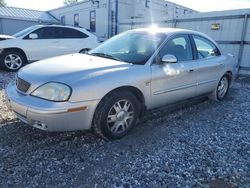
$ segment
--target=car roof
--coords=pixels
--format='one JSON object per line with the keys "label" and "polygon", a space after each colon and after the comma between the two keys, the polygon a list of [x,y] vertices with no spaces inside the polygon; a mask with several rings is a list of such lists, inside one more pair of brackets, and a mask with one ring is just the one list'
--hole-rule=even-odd
{"label": "car roof", "polygon": [[131,30],[133,33],[133,31],[136,32],[143,32],[158,33],[168,34],[179,33],[195,34],[203,35],[204,37],[204,34],[196,31],[185,29],[174,28],[170,28],[154,27],[149,27],[147,28],[143,28]]}
{"label": "car roof", "polygon": [[84,30],[87,31],[85,28],[72,26],[66,25],[59,25],[53,24],[50,24],[46,25],[35,25],[38,27],[56,27],[67,28],[71,28],[80,30]]}
{"label": "car roof", "polygon": [[160,33],[168,35],[173,34],[190,34],[202,36],[210,40],[211,41],[219,48],[218,45],[212,38],[205,34],[200,32],[186,29],[174,28],[169,28],[153,27],[149,27],[147,28],[142,28],[130,30],[130,32],[146,32],[153,33],[155,34]]}

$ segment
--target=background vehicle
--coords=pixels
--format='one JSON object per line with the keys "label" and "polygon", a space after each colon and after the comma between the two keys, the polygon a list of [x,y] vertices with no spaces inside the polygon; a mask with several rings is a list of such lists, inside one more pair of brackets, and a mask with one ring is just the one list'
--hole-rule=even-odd
{"label": "background vehicle", "polygon": [[15,37],[8,35],[0,35],[0,41],[10,39],[16,38]]}
{"label": "background vehicle", "polygon": [[112,139],[120,138],[128,133],[142,115],[145,109],[151,109],[202,95],[208,95],[213,99],[219,101],[223,100],[232,84],[237,72],[235,59],[230,56],[223,55],[215,42],[204,34],[194,31],[171,29],[149,28],[129,31],[111,38],[87,54],[75,54],[49,59],[26,66],[18,72],[16,86],[9,86],[6,91],[11,106],[21,120],[37,128],[48,131],[65,131],[94,129],[101,136]]}
{"label": "background vehicle", "polygon": [[9,37],[5,37],[6,40],[0,41],[0,68],[9,71],[16,71],[18,70],[27,63],[47,58],[66,54],[82,52],[86,52],[95,47],[99,45],[98,38],[93,34],[89,32],[85,29],[68,26],[46,25],[38,25],[27,28],[14,35],[13,34],[13,38]]}

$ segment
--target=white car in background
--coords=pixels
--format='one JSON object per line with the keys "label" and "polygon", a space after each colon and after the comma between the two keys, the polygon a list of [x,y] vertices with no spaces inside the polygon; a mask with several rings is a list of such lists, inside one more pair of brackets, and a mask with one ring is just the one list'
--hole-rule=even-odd
{"label": "white car in background", "polygon": [[11,71],[17,71],[26,64],[36,61],[52,57],[57,56],[74,53],[84,53],[98,46],[100,43],[98,39],[95,35],[83,28],[78,28],[70,26],[48,25],[36,25],[25,29],[17,33],[11,37],[7,37],[3,38],[0,42],[0,68],[4,70]]}
{"label": "white car in background", "polygon": [[1,34],[0,37],[0,41],[10,39],[16,38],[14,37],[9,35],[5,35]]}

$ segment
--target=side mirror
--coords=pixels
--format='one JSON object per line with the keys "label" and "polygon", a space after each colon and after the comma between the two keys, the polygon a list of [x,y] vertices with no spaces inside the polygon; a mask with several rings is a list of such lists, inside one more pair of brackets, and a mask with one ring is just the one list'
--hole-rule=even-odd
{"label": "side mirror", "polygon": [[38,35],[36,33],[33,33],[29,34],[29,39],[38,39]]}
{"label": "side mirror", "polygon": [[164,63],[177,63],[178,60],[177,59],[174,55],[164,55],[162,59],[160,60]]}

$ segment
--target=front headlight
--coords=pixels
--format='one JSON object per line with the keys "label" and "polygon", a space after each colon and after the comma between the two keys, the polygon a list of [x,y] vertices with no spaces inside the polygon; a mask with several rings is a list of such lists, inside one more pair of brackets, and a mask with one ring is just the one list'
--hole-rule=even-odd
{"label": "front headlight", "polygon": [[71,89],[70,87],[66,85],[61,83],[51,82],[43,85],[38,88],[33,92],[30,94],[33,96],[48,100],[58,102],[63,102],[68,100],[71,94]]}

